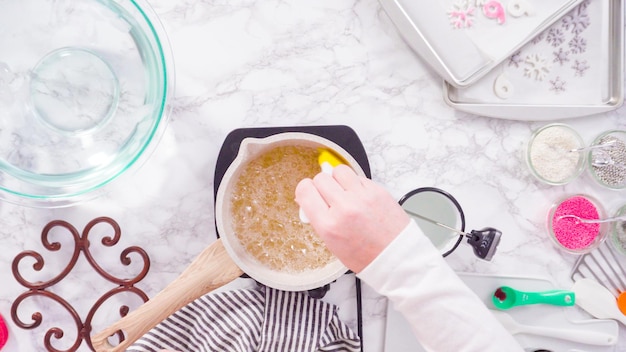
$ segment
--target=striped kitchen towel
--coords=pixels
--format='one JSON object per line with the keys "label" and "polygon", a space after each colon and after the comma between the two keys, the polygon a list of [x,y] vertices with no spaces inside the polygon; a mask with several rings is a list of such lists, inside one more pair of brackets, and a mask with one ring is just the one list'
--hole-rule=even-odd
{"label": "striped kitchen towel", "polygon": [[127,351],[142,351],[157,352],[164,349],[182,352],[207,352],[211,351],[246,352],[256,351],[263,352],[304,352],[313,351],[336,352],[360,352],[360,338],[347,325],[339,320],[336,306],[310,297],[306,293],[281,291],[261,286],[255,289],[246,289],[207,294],[184,307],[163,321],[131,346]]}

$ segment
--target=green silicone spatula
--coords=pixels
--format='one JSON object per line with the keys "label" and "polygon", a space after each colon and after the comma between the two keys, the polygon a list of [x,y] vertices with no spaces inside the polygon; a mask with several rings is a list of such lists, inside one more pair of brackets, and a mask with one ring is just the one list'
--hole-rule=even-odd
{"label": "green silicone spatula", "polygon": [[495,307],[499,309],[504,310],[523,305],[540,304],[546,304],[560,306],[573,306],[575,303],[575,294],[573,291],[561,290],[553,290],[537,292],[529,292],[517,290],[507,286],[500,286],[494,293],[492,297],[492,301]]}

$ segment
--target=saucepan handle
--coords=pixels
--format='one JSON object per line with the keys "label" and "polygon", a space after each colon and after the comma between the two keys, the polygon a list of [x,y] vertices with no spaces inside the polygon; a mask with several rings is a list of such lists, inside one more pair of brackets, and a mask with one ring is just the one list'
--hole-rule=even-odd
{"label": "saucepan handle", "polygon": [[[183,273],[154,297],[115,323],[111,325],[91,338],[93,348],[98,352],[112,352],[123,351],[160,322],[189,303],[205,294],[230,282],[242,275],[242,271],[227,253],[220,238],[199,254],[193,262],[187,267]],[[117,346],[110,345],[108,338],[120,330],[124,333],[125,339]]]}

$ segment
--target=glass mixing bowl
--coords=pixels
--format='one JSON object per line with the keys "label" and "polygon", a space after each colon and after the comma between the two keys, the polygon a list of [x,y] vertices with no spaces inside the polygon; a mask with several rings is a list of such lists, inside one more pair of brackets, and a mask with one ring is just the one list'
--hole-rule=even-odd
{"label": "glass mixing bowl", "polygon": [[164,129],[168,115],[168,100],[173,88],[173,70],[169,45],[163,28],[149,5],[142,0],[21,0],[0,2],[0,91],[0,199],[20,204],[47,207],[68,205],[101,193],[104,186],[143,161],[154,147]]}

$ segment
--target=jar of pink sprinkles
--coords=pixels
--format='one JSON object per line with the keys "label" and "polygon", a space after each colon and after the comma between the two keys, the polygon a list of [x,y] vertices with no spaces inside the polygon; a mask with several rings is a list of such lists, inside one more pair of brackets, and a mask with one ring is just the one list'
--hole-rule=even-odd
{"label": "jar of pink sprinkles", "polygon": [[606,223],[602,223],[586,222],[585,220],[596,220],[605,218],[605,214],[604,210],[598,201],[587,195],[577,194],[565,198],[557,202],[551,207],[547,221],[550,237],[557,246],[567,252],[574,254],[584,254],[598,247],[607,237],[608,227]]}

